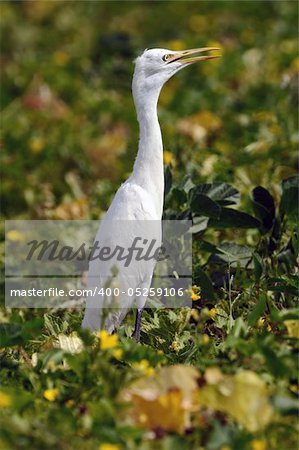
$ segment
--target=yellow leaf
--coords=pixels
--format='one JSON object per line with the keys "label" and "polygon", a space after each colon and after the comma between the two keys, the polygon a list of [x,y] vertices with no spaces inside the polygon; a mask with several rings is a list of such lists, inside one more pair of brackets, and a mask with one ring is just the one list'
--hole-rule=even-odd
{"label": "yellow leaf", "polygon": [[131,417],[136,424],[142,427],[152,429],[161,428],[167,431],[172,431],[182,433],[190,424],[190,415],[195,407],[197,384],[198,372],[194,367],[179,365],[169,367],[165,367],[159,370],[151,377],[144,377],[132,383],[132,385],[124,390],[121,395],[121,399],[130,402],[132,406],[131,413]]}
{"label": "yellow leaf", "polygon": [[258,439],[254,439],[251,443],[251,450],[266,450],[268,448],[267,444],[265,440]]}
{"label": "yellow leaf", "polygon": [[36,154],[40,153],[43,149],[45,145],[45,140],[40,137],[33,137],[29,142],[29,146],[31,153]]}
{"label": "yellow leaf", "polygon": [[209,343],[210,339],[208,335],[206,334],[205,333],[202,337],[202,341],[204,345],[207,345]]}
{"label": "yellow leaf", "polygon": [[205,374],[205,378],[208,384],[212,385],[216,385],[221,381],[223,380],[224,376],[221,371],[218,367],[209,367],[211,368],[207,368]]}
{"label": "yellow leaf", "polygon": [[290,337],[299,339],[299,320],[285,320],[284,323],[287,329],[288,335]]}
{"label": "yellow leaf", "polygon": [[63,66],[67,64],[70,58],[68,54],[62,51],[55,51],[53,55],[53,62],[58,66]]}
{"label": "yellow leaf", "polygon": [[10,406],[12,402],[11,399],[11,397],[7,394],[1,391],[0,392],[0,408],[6,408]]}
{"label": "yellow leaf", "polygon": [[100,450],[121,450],[121,449],[120,445],[117,444],[103,443],[104,444],[100,444],[99,449]]}
{"label": "yellow leaf", "polygon": [[75,405],[75,401],[72,399],[70,399],[66,401],[65,405],[67,408],[71,408]]}
{"label": "yellow leaf", "polygon": [[188,422],[187,413],[186,409],[182,406],[182,392],[178,389],[168,390],[167,393],[159,396],[153,400],[146,399],[134,394],[132,400],[135,405],[136,413],[137,413],[135,417],[137,424],[143,427],[151,429],[163,428],[165,430],[170,431],[183,432]]}
{"label": "yellow leaf", "polygon": [[225,412],[250,431],[255,432],[265,427],[270,421],[273,415],[273,410],[269,400],[269,393],[265,382],[252,371],[243,370],[232,376],[224,375],[217,368],[217,374],[215,371],[211,376],[211,372],[207,374],[207,383],[199,392],[199,404],[208,408]]}

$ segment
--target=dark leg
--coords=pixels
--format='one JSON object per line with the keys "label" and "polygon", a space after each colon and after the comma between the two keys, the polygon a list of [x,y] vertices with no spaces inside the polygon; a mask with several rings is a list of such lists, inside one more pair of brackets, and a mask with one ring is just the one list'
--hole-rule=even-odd
{"label": "dark leg", "polygon": [[141,320],[143,309],[144,308],[138,308],[136,314],[135,328],[132,337],[137,341],[135,342],[139,342],[140,340],[141,321]]}

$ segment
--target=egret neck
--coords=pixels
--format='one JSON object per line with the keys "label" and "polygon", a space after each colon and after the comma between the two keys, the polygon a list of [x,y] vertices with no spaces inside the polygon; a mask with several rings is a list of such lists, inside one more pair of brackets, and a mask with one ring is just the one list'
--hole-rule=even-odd
{"label": "egret neck", "polygon": [[157,112],[157,104],[159,95],[161,89],[152,89],[146,93],[133,80],[132,90],[140,131],[140,136],[137,156],[135,162],[131,179],[152,194],[155,203],[157,214],[157,218],[161,218],[163,209],[164,187],[163,149],[162,137]]}

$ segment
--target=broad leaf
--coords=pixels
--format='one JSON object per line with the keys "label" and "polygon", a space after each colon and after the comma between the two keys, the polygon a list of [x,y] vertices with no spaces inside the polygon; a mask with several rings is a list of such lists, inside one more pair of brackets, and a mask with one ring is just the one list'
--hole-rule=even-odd
{"label": "broad leaf", "polygon": [[267,298],[265,294],[263,294],[258,298],[257,303],[255,307],[248,317],[248,321],[249,325],[254,325],[256,322],[262,315],[265,312],[267,304],[266,303]]}
{"label": "broad leaf", "polygon": [[209,220],[209,227],[221,229],[228,228],[257,228],[261,226],[261,222],[252,216],[246,213],[242,212],[229,208],[222,208],[219,216],[217,219],[213,218]]}
{"label": "broad leaf", "polygon": [[252,192],[253,198],[253,206],[256,217],[261,220],[263,227],[264,231],[269,231],[272,227],[274,223],[275,215],[275,207],[274,200],[272,196],[265,188],[259,186],[254,188]]}
{"label": "broad leaf", "polygon": [[217,218],[220,216],[221,208],[218,204],[205,195],[192,190],[191,192],[190,199],[190,205],[191,211],[199,215],[207,216],[208,217]]}
{"label": "broad leaf", "polygon": [[190,230],[191,233],[195,234],[203,231],[207,228],[209,219],[210,218],[202,216],[200,217],[196,217],[196,215],[193,219],[193,224]]}
{"label": "broad leaf", "polygon": [[167,166],[164,173],[164,196],[166,196],[170,190],[172,185],[172,174],[170,169],[169,166]]}
{"label": "broad leaf", "polygon": [[291,219],[298,220],[299,208],[299,176],[294,176],[282,181],[282,195],[281,199],[280,210],[282,214],[287,214]]}
{"label": "broad leaf", "polygon": [[203,194],[207,196],[211,199],[223,206],[237,204],[240,198],[240,195],[237,189],[226,183],[208,183],[206,184],[202,184],[198,185],[192,190],[194,193],[193,195]]}
{"label": "broad leaf", "polygon": [[199,267],[195,269],[195,282],[201,289],[201,295],[204,300],[208,300],[213,302],[215,301],[215,297],[214,290],[212,282],[207,274]]}
{"label": "broad leaf", "polygon": [[251,268],[250,264],[252,260],[252,250],[248,247],[233,243],[227,243],[220,244],[217,248],[217,255],[213,255],[210,259],[210,261],[221,262],[221,261],[229,264],[233,267],[237,267],[238,265],[242,268]]}

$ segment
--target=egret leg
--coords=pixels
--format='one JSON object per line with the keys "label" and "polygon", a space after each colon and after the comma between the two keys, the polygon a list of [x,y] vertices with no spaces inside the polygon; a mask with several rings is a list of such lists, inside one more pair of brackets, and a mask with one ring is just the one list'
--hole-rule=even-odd
{"label": "egret leg", "polygon": [[137,342],[141,341],[140,340],[141,322],[141,320],[143,309],[143,308],[137,308],[136,318],[135,322],[135,326],[134,331],[132,336],[133,336],[136,341]]}

